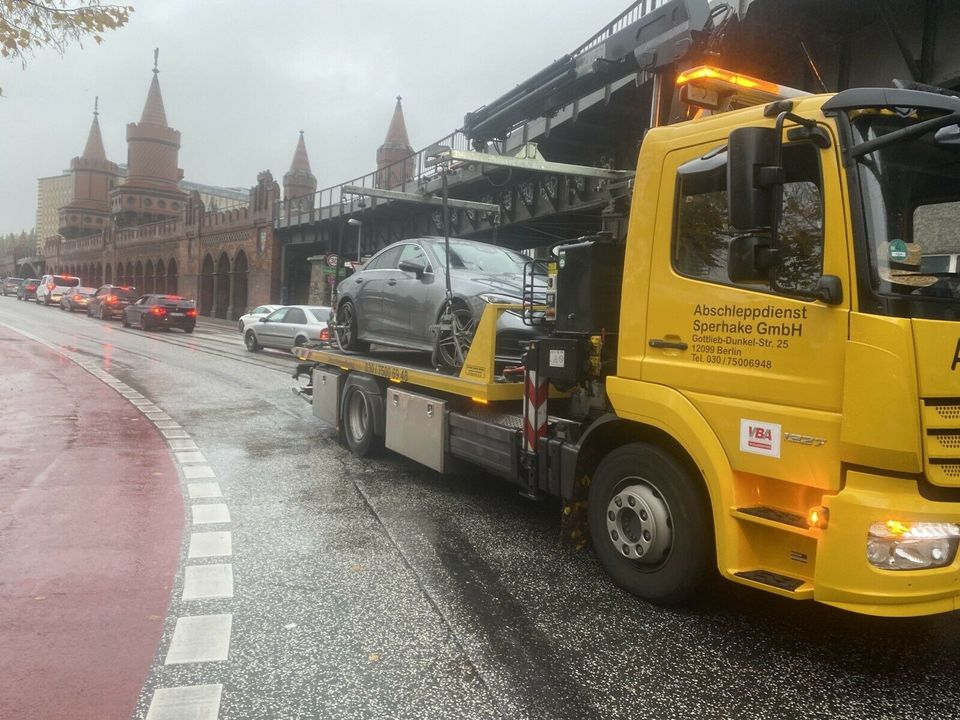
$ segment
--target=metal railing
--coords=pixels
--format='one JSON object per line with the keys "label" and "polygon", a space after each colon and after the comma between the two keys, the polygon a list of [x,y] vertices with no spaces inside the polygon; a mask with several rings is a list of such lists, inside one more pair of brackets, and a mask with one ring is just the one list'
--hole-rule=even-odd
{"label": "metal railing", "polygon": [[668,0],[638,0],[570,54],[575,57],[582,55],[603,42],[616,33],[665,3]]}
{"label": "metal railing", "polygon": [[[348,196],[343,191],[344,187],[350,185],[366,188],[381,188],[414,193],[426,182],[436,176],[438,171],[433,163],[428,162],[428,158],[438,146],[462,150],[470,149],[470,144],[465,134],[458,130],[403,159],[366,174],[317,191],[309,195],[284,200],[276,204],[274,220],[283,225],[292,225],[313,222],[359,211],[373,201],[369,198],[355,195]],[[382,199],[375,202],[389,202]]]}

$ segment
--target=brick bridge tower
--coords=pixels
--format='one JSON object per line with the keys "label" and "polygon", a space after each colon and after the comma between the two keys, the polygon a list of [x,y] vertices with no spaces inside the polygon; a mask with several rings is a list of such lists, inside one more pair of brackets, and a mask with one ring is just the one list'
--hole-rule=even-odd
{"label": "brick bridge tower", "polygon": [[310,164],[305,144],[303,131],[301,129],[299,138],[289,171],[283,176],[284,196],[285,206],[288,212],[294,213],[305,212],[314,209],[314,194],[317,188],[317,180],[311,171]]}
{"label": "brick bridge tower", "polygon": [[[415,153],[409,142],[401,102],[402,98],[398,95],[396,99],[396,104],[384,143],[378,148],[376,156],[377,168],[376,186],[382,188],[393,188],[412,180],[415,168],[415,158],[410,157]],[[408,162],[403,164],[398,164],[406,158],[410,158]]]}
{"label": "brick bridge tower", "polygon": [[109,224],[110,212],[109,194],[116,184],[119,176],[118,166],[106,158],[98,118],[98,99],[96,99],[93,119],[86,144],[82,155],[71,160],[73,191],[71,203],[59,209],[59,233],[66,239],[99,234]]}
{"label": "brick bridge tower", "polygon": [[128,162],[128,174],[126,180],[111,193],[112,213],[118,225],[125,226],[145,224],[179,217],[184,209],[186,194],[178,188],[184,172],[178,168],[178,153],[180,146],[180,132],[168,126],[158,79],[157,50],[155,50],[153,76],[139,123],[127,124]]}

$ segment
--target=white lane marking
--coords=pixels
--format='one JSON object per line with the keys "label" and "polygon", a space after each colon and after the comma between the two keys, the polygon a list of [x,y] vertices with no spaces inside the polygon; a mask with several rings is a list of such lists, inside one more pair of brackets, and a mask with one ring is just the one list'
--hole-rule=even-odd
{"label": "white lane marking", "polygon": [[181,617],[177,620],[170,646],[165,661],[165,665],[224,661],[228,657],[232,625],[232,614]]}
{"label": "white lane marking", "polygon": [[223,496],[220,486],[217,482],[203,482],[199,483],[189,483],[187,486],[190,499],[222,498]]}
{"label": "white lane marking", "polygon": [[209,504],[195,504],[191,507],[192,515],[192,521],[194,525],[203,524],[227,523],[231,522],[229,511],[225,503],[211,503]]}
{"label": "white lane marking", "polygon": [[182,464],[195,463],[205,463],[206,461],[202,453],[198,451],[193,451],[189,452],[175,452],[178,461]]}
{"label": "white lane marking", "polygon": [[182,601],[218,598],[233,598],[233,580],[232,563],[189,566],[185,568],[184,583],[182,595]]}
{"label": "white lane marking", "polygon": [[217,531],[213,532],[197,532],[191,534],[190,544],[188,554],[188,559],[225,556],[232,556],[232,533],[228,531]]}
{"label": "white lane marking", "polygon": [[212,469],[207,465],[181,465],[182,469],[186,478],[190,479],[211,478],[216,477]]}
{"label": "white lane marking", "polygon": [[222,685],[217,684],[188,686],[156,689],[145,720],[217,720],[222,694]]}
{"label": "white lane marking", "polygon": [[168,441],[172,450],[195,450],[199,448],[194,441],[189,439],[173,439]]}
{"label": "white lane marking", "polygon": [[163,436],[168,439],[185,439],[190,437],[188,433],[187,433],[181,429],[170,429],[168,430],[160,430]]}

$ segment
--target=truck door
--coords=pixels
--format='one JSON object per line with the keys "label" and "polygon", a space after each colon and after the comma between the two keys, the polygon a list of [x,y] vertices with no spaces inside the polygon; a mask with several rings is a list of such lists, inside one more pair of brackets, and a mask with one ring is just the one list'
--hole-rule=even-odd
{"label": "truck door", "polygon": [[723,142],[675,151],[666,155],[654,238],[642,379],[678,389],[698,409],[720,438],[735,472],[763,476],[824,488],[839,488],[839,438],[845,344],[848,333],[850,283],[836,140],[825,150],[807,142],[784,145],[783,156],[786,178],[783,194],[780,235],[784,256],[778,271],[778,286],[812,291],[822,274],[839,275],[846,291],[841,305],[801,299],[772,290],[768,282],[738,283],[731,280],[727,268],[731,235],[727,219],[726,150]]}

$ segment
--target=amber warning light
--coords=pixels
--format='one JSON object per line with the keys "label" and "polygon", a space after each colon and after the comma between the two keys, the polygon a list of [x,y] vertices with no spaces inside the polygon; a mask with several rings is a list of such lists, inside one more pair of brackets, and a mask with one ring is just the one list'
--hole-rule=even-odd
{"label": "amber warning light", "polygon": [[806,92],[740,73],[710,66],[699,66],[680,73],[675,81],[680,90],[680,97],[683,102],[713,111],[723,111],[767,103],[775,100],[805,96]]}

